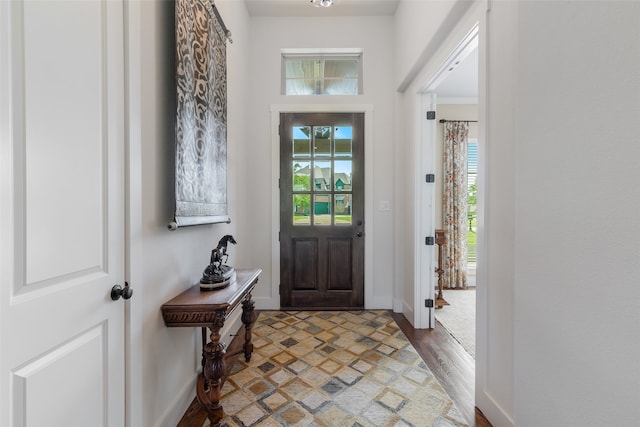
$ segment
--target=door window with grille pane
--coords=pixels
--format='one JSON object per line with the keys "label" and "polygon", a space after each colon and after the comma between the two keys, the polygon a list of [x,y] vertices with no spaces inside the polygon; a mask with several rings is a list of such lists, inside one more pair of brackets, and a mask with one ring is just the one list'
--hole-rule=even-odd
{"label": "door window with grille pane", "polygon": [[292,155],[291,166],[292,175],[292,225],[351,225],[353,171],[352,146],[352,126],[329,126],[322,125],[318,126],[292,126]]}

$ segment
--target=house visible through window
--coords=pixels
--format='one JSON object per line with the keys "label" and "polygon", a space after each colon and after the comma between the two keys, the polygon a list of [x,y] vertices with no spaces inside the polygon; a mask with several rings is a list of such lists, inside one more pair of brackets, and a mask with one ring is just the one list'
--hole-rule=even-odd
{"label": "house visible through window", "polygon": [[282,52],[282,94],[289,95],[356,95],[362,93],[362,52],[352,52],[337,51],[320,53],[306,52]]}

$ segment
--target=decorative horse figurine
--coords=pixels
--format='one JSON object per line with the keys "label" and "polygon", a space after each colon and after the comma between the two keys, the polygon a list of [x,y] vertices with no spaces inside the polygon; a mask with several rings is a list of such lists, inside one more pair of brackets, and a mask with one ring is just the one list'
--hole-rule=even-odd
{"label": "decorative horse figurine", "polygon": [[231,283],[234,277],[235,271],[233,267],[223,264],[228,258],[227,249],[228,243],[237,244],[236,240],[230,235],[225,235],[220,240],[217,247],[211,251],[211,256],[210,263],[205,269],[202,277],[200,281],[200,285],[201,289],[216,289],[224,287]]}

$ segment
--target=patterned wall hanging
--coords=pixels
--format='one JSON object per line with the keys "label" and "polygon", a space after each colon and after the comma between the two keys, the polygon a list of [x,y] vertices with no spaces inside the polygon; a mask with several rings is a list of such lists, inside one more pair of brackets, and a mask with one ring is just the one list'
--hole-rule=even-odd
{"label": "patterned wall hanging", "polygon": [[169,228],[192,225],[229,222],[227,199],[227,95],[226,42],[231,41],[230,34],[212,0],[177,0],[175,4],[176,42],[176,65],[177,109],[176,132],[175,221]]}

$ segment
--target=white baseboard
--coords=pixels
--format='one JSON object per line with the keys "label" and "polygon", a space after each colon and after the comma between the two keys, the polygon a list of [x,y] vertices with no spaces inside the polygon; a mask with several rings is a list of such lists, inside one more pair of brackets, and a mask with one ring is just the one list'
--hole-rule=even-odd
{"label": "white baseboard", "polygon": [[279,298],[263,297],[254,297],[255,305],[256,310],[279,310],[280,306],[279,302]]}
{"label": "white baseboard", "polygon": [[[365,301],[365,308],[373,310],[390,310],[394,308],[391,300],[387,297],[371,297]],[[280,306],[278,298],[262,297],[254,297],[255,302],[257,310],[279,310]]]}
{"label": "white baseboard", "polygon": [[367,298],[365,295],[365,309],[374,310],[392,310],[392,300],[388,297],[376,297],[372,296]]}
{"label": "white baseboard", "polygon": [[178,423],[195,396],[196,378],[195,376],[191,381],[188,381],[186,385],[177,393],[175,399],[168,406],[155,424],[156,427],[175,427]]}
{"label": "white baseboard", "polygon": [[506,413],[503,409],[488,393],[480,391],[476,391],[476,405],[494,427],[514,427],[515,425],[513,418]]}
{"label": "white baseboard", "polygon": [[402,309],[398,312],[401,312],[409,322],[412,326],[414,326],[416,322],[415,321],[415,315],[414,311],[413,306],[409,305],[406,301],[402,301]]}

